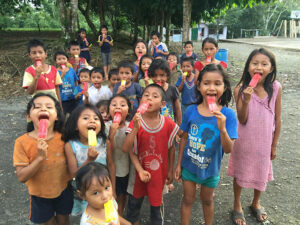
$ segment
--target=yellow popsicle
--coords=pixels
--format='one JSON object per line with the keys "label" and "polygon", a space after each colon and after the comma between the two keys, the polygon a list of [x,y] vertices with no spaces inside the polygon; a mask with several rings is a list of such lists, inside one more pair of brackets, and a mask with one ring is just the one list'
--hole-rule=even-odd
{"label": "yellow popsicle", "polygon": [[74,55],[75,58],[78,58],[80,56],[78,55]]}
{"label": "yellow popsicle", "polygon": [[88,130],[88,145],[91,146],[97,146],[97,141],[96,132],[93,130]]}
{"label": "yellow popsicle", "polygon": [[125,86],[126,84],[126,80],[122,80],[121,82],[121,86]]}
{"label": "yellow popsicle", "polygon": [[106,222],[110,223],[109,222],[115,221],[117,220],[116,216],[115,209],[113,201],[114,200],[110,200],[105,203],[104,204],[105,214]]}
{"label": "yellow popsicle", "polygon": [[183,76],[187,76],[188,74],[189,73],[185,72],[184,71]]}

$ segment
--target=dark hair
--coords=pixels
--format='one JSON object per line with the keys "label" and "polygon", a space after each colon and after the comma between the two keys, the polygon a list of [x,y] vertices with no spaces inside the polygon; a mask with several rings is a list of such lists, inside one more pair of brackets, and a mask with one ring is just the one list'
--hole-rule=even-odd
{"label": "dark hair", "polygon": [[80,116],[84,110],[89,109],[93,111],[99,117],[101,124],[101,129],[99,133],[98,132],[97,137],[101,137],[104,141],[106,140],[105,127],[105,125],[102,117],[99,111],[94,105],[88,104],[84,104],[77,107],[76,107],[70,115],[65,125],[65,129],[62,136],[62,140],[65,142],[67,142],[70,140],[78,140],[79,138],[79,132],[77,126],[78,120]]}
{"label": "dark hair", "polygon": [[40,41],[42,40],[35,39],[30,40],[27,44],[27,52],[30,53],[31,49],[31,48],[40,46],[40,48],[41,46],[46,53],[46,47],[44,43],[45,42]]}
{"label": "dark hair", "polygon": [[104,165],[100,163],[96,162],[91,162],[83,166],[77,171],[75,180],[76,182],[76,186],[77,190],[79,190],[82,196],[83,194],[83,197],[91,184],[92,180],[94,177],[98,179],[99,184],[103,186],[106,180],[108,183],[110,180],[110,175],[107,167]]}
{"label": "dark hair", "polygon": [[143,40],[137,40],[134,45],[133,50],[135,56],[137,57],[139,56],[136,56],[135,51],[135,49],[138,43],[143,43],[145,45],[146,49],[146,56],[148,54],[148,50],[147,43]]}
{"label": "dark hair", "polygon": [[[109,102],[108,103],[108,111],[107,111],[109,115],[109,113],[109,107],[113,99],[117,97],[120,97],[125,99],[127,103],[128,107],[128,113],[126,117],[126,120],[129,120],[130,119],[130,115],[132,111],[131,103],[127,96],[121,93],[122,94],[117,94],[110,98]],[[112,118],[110,116],[110,114],[109,116],[110,118],[111,120]]]}
{"label": "dark hair", "polygon": [[116,68],[112,68],[114,69],[110,69],[108,76],[108,80],[110,80],[111,76],[114,75],[118,75],[118,69]]}
{"label": "dark hair", "polygon": [[101,25],[100,28],[100,33],[102,29],[105,28],[107,31],[108,29],[107,25]]}
{"label": "dark hair", "polygon": [[167,57],[167,61],[169,58],[169,56],[176,56],[177,62],[179,62],[179,60],[178,55],[174,52],[170,52]]}
{"label": "dark hair", "polygon": [[276,79],[277,71],[276,64],[276,60],[274,54],[264,48],[260,48],[252,51],[249,56],[245,64],[243,74],[237,86],[241,85],[241,87],[239,91],[238,97],[240,97],[244,89],[248,87],[251,80],[251,77],[249,73],[249,66],[250,62],[254,56],[258,54],[262,54],[268,57],[270,61],[271,65],[271,68],[273,68],[272,72],[269,73],[265,79],[263,86],[265,90],[268,93],[269,103],[271,99],[273,94],[273,83]]}
{"label": "dark hair", "polygon": [[202,50],[204,47],[205,43],[210,43],[214,44],[217,49],[218,47],[218,42],[216,41],[217,40],[211,37],[208,37],[204,39],[202,43]]}
{"label": "dark hair", "polygon": [[82,72],[83,74],[84,72],[89,74],[90,77],[90,70],[86,68],[84,68],[80,70],[79,73],[78,78]]}
{"label": "dark hair", "polygon": [[139,70],[138,74],[141,74],[143,79],[145,77],[144,72],[145,71],[142,71],[141,67],[143,59],[148,58],[152,60],[153,62],[154,58],[150,55],[146,55],[148,54],[144,55],[143,55],[140,60],[139,65]]}
{"label": "dark hair", "polygon": [[194,61],[193,57],[185,57],[181,60],[181,64],[182,66],[183,62],[190,62],[193,67],[194,65]]}
{"label": "dark hair", "polygon": [[71,47],[74,46],[79,46],[80,48],[80,43],[78,41],[74,40],[70,41],[68,45],[68,47],[69,51]]}
{"label": "dark hair", "polygon": [[84,28],[80,28],[77,33],[78,33],[79,36],[81,32],[83,32],[87,33],[86,29]]}
{"label": "dark hair", "polygon": [[134,63],[132,61],[125,59],[127,60],[123,60],[118,63],[117,67],[118,71],[119,71],[121,67],[126,68],[130,68],[131,72],[134,73]]}
{"label": "dark hair", "polygon": [[143,95],[147,89],[152,87],[157,88],[160,92],[162,99],[162,101],[166,101],[166,94],[164,90],[160,85],[154,83],[152,84],[151,84],[145,87],[145,88],[143,92]]}
{"label": "dark hair", "polygon": [[[29,115],[30,115],[30,111],[33,106],[34,108],[34,100],[40,97],[47,97],[51,98],[54,102],[57,114],[57,119],[54,124],[54,128],[53,130],[61,133],[63,129],[64,121],[64,115],[62,111],[59,103],[55,97],[53,95],[41,92],[39,93],[38,93],[31,98],[27,105],[26,114]],[[27,123],[27,132],[30,132],[34,130],[34,126],[32,121]]]}
{"label": "dark hair", "polygon": [[193,48],[193,42],[191,41],[186,41],[184,45],[184,47],[187,47],[185,46],[189,44],[192,45]]}
{"label": "dark hair", "polygon": [[53,58],[55,62],[58,55],[63,55],[68,59],[69,58],[67,54],[65,53],[67,52],[65,52],[61,50],[56,52],[55,53]]}
{"label": "dark hair", "polygon": [[[202,80],[204,74],[208,72],[217,72],[221,74],[223,78],[224,86],[224,92],[220,98],[219,100],[219,104],[223,106],[228,106],[229,102],[231,101],[232,95],[229,77],[223,68],[220,64],[209,64],[203,68],[200,73],[197,80],[197,87],[199,86]],[[197,104],[201,104],[203,101],[203,96],[202,96],[200,91],[196,88],[196,90]]]}
{"label": "dark hair", "polygon": [[167,61],[163,59],[155,59],[151,64],[148,70],[149,76],[150,77],[154,77],[155,75],[155,71],[159,69],[160,69],[166,72],[167,73],[167,77],[170,77],[171,72],[170,69],[169,65]]}
{"label": "dark hair", "polygon": [[154,36],[154,35],[158,37],[159,40],[161,38],[161,34],[159,32],[155,31],[154,30],[151,34],[151,37]]}
{"label": "dark hair", "polygon": [[77,37],[77,41],[81,47],[83,42],[84,43],[85,42],[81,39],[80,35],[82,31],[83,32],[87,33],[86,29],[84,28],[80,28],[77,33],[78,34]]}
{"label": "dark hair", "polygon": [[93,73],[99,73],[103,76],[101,77],[104,78],[104,71],[102,67],[94,67],[90,72],[90,78],[92,74]]}
{"label": "dark hair", "polygon": [[96,105],[96,106],[98,109],[102,106],[107,106],[108,108],[109,100],[100,100]]}

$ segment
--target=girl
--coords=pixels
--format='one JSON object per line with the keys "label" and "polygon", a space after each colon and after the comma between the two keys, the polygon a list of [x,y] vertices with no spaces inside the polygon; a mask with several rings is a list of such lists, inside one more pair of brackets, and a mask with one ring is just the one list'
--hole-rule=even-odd
{"label": "girl", "polygon": [[218,51],[219,50],[218,43],[214,38],[208,37],[204,39],[202,43],[202,51],[206,59],[201,61],[197,61],[194,66],[196,78],[198,77],[200,71],[207,65],[212,63],[214,64],[218,64],[222,65],[225,69],[227,68],[227,64],[223,61],[218,61],[220,60],[215,59],[215,55]]}
{"label": "girl", "polygon": [[169,54],[168,49],[165,43],[161,42],[161,36],[159,32],[154,31],[151,35],[152,35],[152,40],[150,50],[152,55],[154,59],[166,59],[166,56]]}
{"label": "girl", "polygon": [[[254,188],[254,196],[250,208],[258,220],[262,222],[267,220],[267,214],[259,201],[261,192],[266,190],[267,182],[273,180],[272,164],[271,160],[275,159],[276,155],[276,149],[280,132],[281,124],[281,96],[282,92],[280,83],[276,79],[276,63],[274,55],[262,47],[253,51],[247,59],[242,77],[240,81],[234,90],[234,95],[237,108],[237,113],[239,122],[238,127],[239,138],[234,145],[234,149],[229,159],[228,168],[228,175],[234,177],[234,206],[233,217],[235,224],[246,224],[241,205],[240,198],[242,188]],[[256,87],[250,87],[249,83],[252,77],[257,73],[262,75]]]}
{"label": "girl", "polygon": [[79,56],[85,58],[88,63],[90,63],[91,58],[90,55],[90,46],[91,46],[89,42],[87,41],[86,34],[86,30],[84,28],[80,28],[78,31],[78,38],[77,38],[80,45],[80,50],[81,52]]}
{"label": "girl", "polygon": [[[130,162],[129,155],[123,152],[122,149],[123,142],[126,136],[125,132],[129,124],[127,120],[131,112],[131,104],[129,100],[126,96],[121,94],[118,94],[110,99],[108,106],[109,116],[111,120],[105,124],[106,128],[106,132],[112,145],[112,150],[113,154],[114,162],[116,166],[116,194],[117,198],[118,208],[119,215],[123,215],[124,210],[127,196],[127,187],[128,183]],[[116,113],[120,113],[121,115],[120,123],[115,122],[117,121],[112,122]]]}
{"label": "girl", "polygon": [[142,56],[148,54],[148,51],[146,42],[143,40],[139,40],[135,43],[134,48],[134,54],[136,58],[135,62],[134,63],[134,68],[133,81],[137,83],[140,78],[140,70],[139,72],[140,65],[140,61]]}
{"label": "girl", "polygon": [[[64,143],[61,139],[61,132],[64,122],[64,118],[58,101],[50,94],[42,93],[38,93],[28,103],[26,112],[27,124],[27,133],[19,137],[15,142],[13,158],[14,165],[16,168],[16,174],[19,181],[27,185],[30,197],[30,211],[29,218],[33,223],[42,224],[61,225],[70,224],[69,217],[73,205],[71,188],[67,186],[70,178],[67,167],[64,151]],[[42,118],[47,126],[47,132],[42,137],[39,131]]]}
{"label": "girl", "polygon": [[141,59],[139,65],[139,75],[140,73],[139,82],[140,85],[143,89],[150,84],[154,83],[153,82],[150,78],[149,80],[148,74],[145,77],[145,70],[148,73],[148,70],[153,60],[153,57],[148,55],[143,55]]}
{"label": "girl", "polygon": [[[118,215],[117,209],[118,207],[113,197],[113,188],[109,173],[106,167],[100,163],[94,162],[90,162],[78,170],[76,177],[76,186],[78,187],[77,192],[82,199],[86,200],[88,204],[84,211],[83,216],[82,214],[80,225],[88,225],[92,224],[103,225],[132,225],[130,223]],[[106,217],[104,207],[104,203],[112,199],[114,203],[113,213],[116,219],[110,222],[106,222]]]}
{"label": "girl", "polygon": [[83,68],[79,73],[79,85],[77,85],[74,91],[75,98],[78,102],[78,106],[79,105],[83,104],[83,101],[86,97],[87,99],[88,94],[87,90],[84,90],[84,84],[87,83],[89,88],[91,85],[89,84],[90,80],[90,72],[87,68]]}
{"label": "girl", "polygon": [[[213,221],[214,208],[213,193],[219,182],[219,175],[222,158],[224,153],[231,153],[234,141],[232,139],[237,139],[237,123],[234,111],[226,107],[230,101],[232,96],[229,80],[221,65],[211,64],[205,67],[200,73],[197,81],[196,94],[198,99],[197,103],[188,107],[185,114],[180,128],[183,132],[179,146],[179,153],[175,173],[175,179],[179,181],[182,178],[184,191],[181,206],[181,223],[185,225],[189,224],[193,204],[196,197],[196,184],[201,184],[200,193],[200,198],[202,202],[203,212],[206,225],[211,225]],[[211,112],[208,102],[207,98],[215,98],[214,108]]]}
{"label": "girl", "polygon": [[[62,139],[66,142],[65,147],[65,151],[69,172],[73,178],[78,170],[78,169],[89,162],[95,161],[107,165],[111,173],[113,186],[114,187],[114,182],[115,170],[112,157],[110,142],[106,139],[104,122],[97,108],[94,106],[88,104],[79,106],[74,110],[66,122],[65,131]],[[72,215],[78,215],[82,213],[87,203],[79,199],[74,198],[74,206],[72,211]],[[97,135],[97,144],[95,147],[89,146],[88,137],[88,130],[94,130]]]}

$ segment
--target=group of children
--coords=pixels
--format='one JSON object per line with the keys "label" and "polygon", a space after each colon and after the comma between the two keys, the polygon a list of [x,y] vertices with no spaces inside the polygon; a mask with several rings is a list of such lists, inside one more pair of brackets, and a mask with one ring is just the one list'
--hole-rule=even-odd
{"label": "group of children", "polygon": [[[26,113],[27,121],[27,133],[18,138],[15,143],[13,160],[18,179],[27,184],[30,197],[30,220],[35,223],[52,224],[69,224],[69,214],[82,215],[80,224],[139,224],[140,212],[144,197],[149,197],[151,224],[158,225],[163,224],[163,194],[172,189],[173,178],[183,182],[183,195],[181,205],[181,224],[185,225],[189,224],[196,193],[196,186],[200,186],[200,197],[202,204],[205,224],[212,224],[214,211],[214,190],[218,186],[221,163],[224,153],[230,153],[228,175],[234,178],[234,201],[233,220],[235,224],[246,224],[240,200],[242,188],[254,188],[254,194],[251,209],[259,221],[267,221],[267,215],[259,201],[261,192],[265,190],[268,181],[273,179],[271,160],[275,159],[281,123],[281,87],[276,78],[276,64],[274,55],[263,48],[255,50],[249,55],[240,81],[233,91],[238,117],[228,106],[232,99],[231,85],[225,70],[227,64],[214,59],[219,46],[214,39],[208,38],[203,41],[202,50],[206,58],[202,61],[198,61],[191,42],[185,43],[185,55],[181,57],[179,66],[177,55],[169,52],[160,41],[159,33],[153,33],[153,39],[149,46],[143,41],[139,41],[133,46],[137,61],[121,60],[116,69],[96,67],[90,70],[86,68],[86,60],[75,55],[82,54],[81,47],[74,42],[69,44],[70,58],[63,52],[58,52],[53,56],[58,69],[45,63],[47,55],[44,44],[36,39],[28,43],[28,53],[34,64],[26,69],[23,84],[29,93],[34,95],[28,104]],[[39,134],[41,120],[47,120],[47,134],[43,138]],[[113,200],[112,220],[108,220],[105,203]],[[99,38],[100,46],[106,43],[111,46],[113,40],[103,33]],[[252,86],[251,78],[258,74],[260,78],[256,86]],[[175,161],[176,141],[179,145],[177,164]],[[86,47],[90,45],[79,33]],[[108,86],[103,85],[107,73]],[[96,140],[91,141],[93,131],[96,135]],[[63,114],[69,114],[65,123]],[[106,60],[111,61],[110,57],[106,55]],[[125,207],[127,212],[123,219]]]}

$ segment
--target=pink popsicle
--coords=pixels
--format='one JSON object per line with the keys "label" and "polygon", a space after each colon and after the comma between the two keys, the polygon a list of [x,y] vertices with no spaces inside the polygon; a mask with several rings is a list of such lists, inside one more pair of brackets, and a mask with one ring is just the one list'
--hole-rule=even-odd
{"label": "pink popsicle", "polygon": [[36,62],[36,66],[42,66],[42,64],[41,60],[36,60],[35,64]]}
{"label": "pink popsicle", "polygon": [[48,125],[48,120],[46,119],[43,119],[39,120],[38,134],[38,138],[43,138],[43,139],[47,137]]}
{"label": "pink popsicle", "polygon": [[215,96],[207,96],[207,101],[209,108],[212,114],[215,110],[217,110],[216,100]]}
{"label": "pink popsicle", "polygon": [[139,53],[138,56],[138,61],[140,61],[142,56],[142,53]]}
{"label": "pink popsicle", "polygon": [[148,79],[148,70],[145,70],[144,74],[146,79],[147,77]]}
{"label": "pink popsicle", "polygon": [[149,106],[149,103],[147,102],[145,102],[141,104],[137,110],[138,113],[142,114],[146,112]]}
{"label": "pink popsicle", "polygon": [[83,94],[84,92],[88,91],[89,86],[88,88],[88,82],[84,82],[84,87],[82,91]]}
{"label": "pink popsicle", "polygon": [[250,87],[254,88],[258,85],[257,84],[259,81],[261,77],[262,76],[258,73],[254,74],[254,75],[251,80],[249,84]]}
{"label": "pink popsicle", "polygon": [[63,63],[61,66],[62,69],[65,69],[66,67],[65,63],[64,65]]}
{"label": "pink popsicle", "polygon": [[173,68],[173,63],[171,62],[170,61],[169,65],[171,72]]}
{"label": "pink popsicle", "polygon": [[120,124],[121,120],[122,117],[121,112],[116,112],[113,119],[113,123],[115,123]]}
{"label": "pink popsicle", "polygon": [[88,40],[85,38],[82,40],[86,42]]}
{"label": "pink popsicle", "polygon": [[211,56],[207,56],[206,58],[206,62],[209,63],[211,62]]}
{"label": "pink popsicle", "polygon": [[157,85],[161,86],[163,84],[160,82],[156,82]]}

